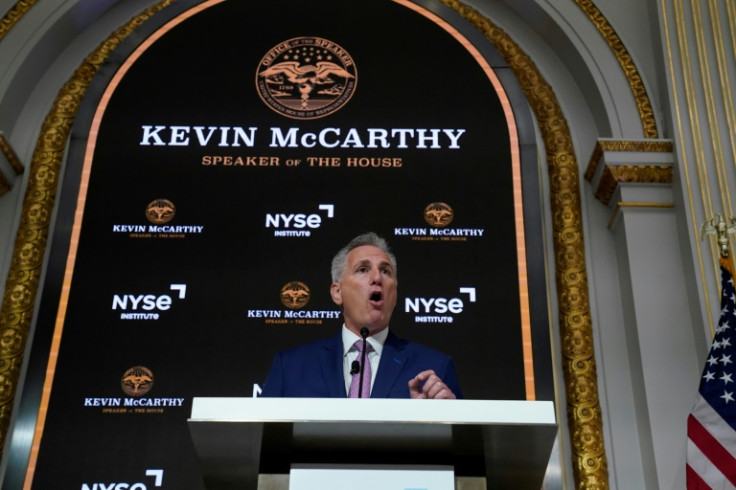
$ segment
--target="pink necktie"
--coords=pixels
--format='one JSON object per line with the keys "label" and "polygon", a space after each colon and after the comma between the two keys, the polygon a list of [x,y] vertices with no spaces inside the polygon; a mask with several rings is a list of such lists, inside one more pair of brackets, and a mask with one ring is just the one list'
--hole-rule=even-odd
{"label": "pink necktie", "polygon": [[[363,381],[361,393],[361,398],[370,398],[371,378],[371,366],[368,357],[368,353],[371,352],[372,348],[370,344],[366,342],[366,349],[365,364],[363,372]],[[360,385],[360,371],[359,373],[354,374],[351,383],[349,393],[349,398],[358,398],[358,396]],[[354,344],[358,351],[357,361],[361,363],[362,357],[363,340],[358,340]]]}

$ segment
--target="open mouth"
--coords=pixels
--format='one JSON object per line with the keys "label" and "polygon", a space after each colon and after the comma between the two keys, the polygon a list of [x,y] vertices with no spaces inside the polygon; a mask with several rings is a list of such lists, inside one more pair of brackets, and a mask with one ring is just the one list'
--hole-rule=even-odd
{"label": "open mouth", "polygon": [[382,296],[381,292],[373,292],[370,296],[370,301],[373,302],[380,302],[382,298]]}

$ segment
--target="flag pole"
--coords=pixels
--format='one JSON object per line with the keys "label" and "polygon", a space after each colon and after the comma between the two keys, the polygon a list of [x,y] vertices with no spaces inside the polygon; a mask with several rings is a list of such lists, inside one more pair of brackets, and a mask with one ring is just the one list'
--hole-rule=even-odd
{"label": "flag pole", "polygon": [[714,218],[706,221],[701,225],[701,241],[705,239],[706,235],[716,235],[720,253],[719,264],[727,270],[732,276],[736,276],[734,273],[734,266],[732,258],[728,248],[728,234],[732,234],[736,233],[736,218],[732,217],[725,217],[720,214],[716,214]]}
{"label": "flag pole", "polygon": [[724,268],[730,273],[732,277],[736,277],[736,275],[734,272],[734,265],[733,260],[730,254],[726,250],[726,255],[721,254],[719,260],[719,264]]}

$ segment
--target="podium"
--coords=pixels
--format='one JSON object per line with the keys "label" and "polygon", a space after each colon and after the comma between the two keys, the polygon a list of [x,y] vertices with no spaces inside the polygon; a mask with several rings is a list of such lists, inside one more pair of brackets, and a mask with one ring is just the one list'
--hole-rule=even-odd
{"label": "podium", "polygon": [[557,431],[553,402],[547,401],[346,399],[308,398],[194,398],[188,425],[207,490],[257,489],[258,474],[289,473],[292,465],[316,464],[324,467],[352,465],[421,466],[434,465],[453,466],[456,476],[485,476],[488,488],[540,489]]}

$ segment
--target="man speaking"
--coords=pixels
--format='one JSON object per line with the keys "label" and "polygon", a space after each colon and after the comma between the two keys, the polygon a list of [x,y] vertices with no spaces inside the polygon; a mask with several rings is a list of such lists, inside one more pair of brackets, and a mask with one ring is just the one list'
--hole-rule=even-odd
{"label": "man speaking", "polygon": [[420,344],[397,337],[389,328],[389,322],[397,301],[397,263],[385,240],[374,233],[366,233],[355,238],[338,252],[332,262],[331,298],[342,309],[344,323],[340,334],[278,353],[274,360],[262,392],[263,397],[316,397],[429,398],[448,399],[461,398],[462,394],[451,357]]}

